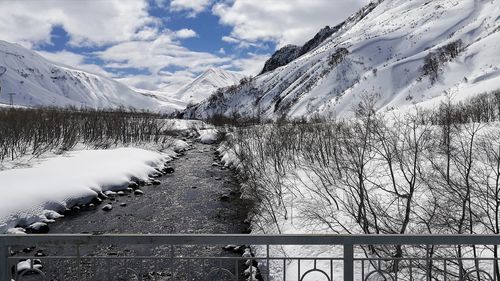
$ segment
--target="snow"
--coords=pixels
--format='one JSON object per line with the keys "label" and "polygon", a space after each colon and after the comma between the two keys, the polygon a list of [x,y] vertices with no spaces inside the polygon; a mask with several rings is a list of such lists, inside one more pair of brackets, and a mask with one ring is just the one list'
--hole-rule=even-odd
{"label": "snow", "polygon": [[[405,109],[416,104],[438,105],[445,92],[454,92],[457,99],[499,89],[500,41],[500,31],[498,22],[500,7],[496,1],[462,0],[461,1],[441,0],[430,1],[426,0],[387,0],[376,1],[348,19],[342,27],[317,47],[286,65],[254,78],[250,85],[240,85],[237,90],[226,91],[223,95],[212,100],[206,100],[196,107],[188,109],[187,116],[204,118],[220,112],[230,116],[236,112],[243,116],[255,117],[257,108],[263,117],[274,119],[284,114],[293,118],[310,117],[318,114],[324,116],[351,117],[354,109],[364,95],[377,95],[376,109],[380,112]],[[443,65],[438,80],[434,83],[422,74],[425,56],[439,48],[461,39],[465,48],[458,57]],[[346,48],[350,53],[337,65],[331,65],[331,58],[341,48]]]}
{"label": "snow", "polygon": [[26,226],[39,221],[49,221],[60,216],[59,213],[77,204],[85,204],[102,192],[125,189],[132,178],[147,180],[150,174],[156,172],[155,168],[161,166],[168,158],[167,154],[135,148],[118,148],[109,150],[88,150],[72,151],[67,154],[50,158],[30,168],[5,170],[0,172],[1,191],[0,202],[0,234],[18,225]]}
{"label": "snow", "polygon": [[[318,172],[320,164],[303,158],[309,153],[314,153],[314,148],[301,150],[294,155],[283,155],[280,163],[284,166],[279,177],[271,157],[265,156],[275,153],[273,149],[266,145],[266,141],[273,138],[267,134],[252,136],[251,131],[244,140],[246,148],[244,156],[245,166],[241,164],[238,155],[242,155],[240,147],[230,145],[233,135],[228,133],[228,141],[220,146],[218,150],[225,166],[237,168],[247,176],[251,175],[253,181],[242,184],[243,198],[257,189],[259,194],[269,193],[270,201],[263,200],[255,205],[255,212],[251,217],[251,234],[327,234],[347,233],[357,234],[364,232],[350,215],[330,202],[322,191],[327,185],[337,198],[344,198],[345,189],[341,180],[335,183],[321,177]],[[418,185],[413,200],[416,206],[412,211],[412,218],[405,233],[429,233],[417,217],[425,212],[425,208],[432,205],[431,190],[435,188],[434,183],[427,186],[422,178],[438,178],[436,170],[430,162],[443,156],[432,148],[427,148],[419,157],[421,165],[419,172],[421,177],[416,180]],[[391,179],[388,173],[388,168],[382,157],[372,150],[370,160],[365,162],[368,185],[367,189],[371,198],[376,198],[377,204],[383,206],[388,216],[396,220],[404,213],[392,201],[393,197],[375,186],[390,186]],[[287,245],[289,246],[273,246],[269,249],[272,257],[322,257],[327,258],[342,257],[342,246],[333,246]],[[473,170],[479,173],[471,177],[477,179],[485,176],[488,172],[488,163],[479,147],[482,140],[490,140],[494,148],[498,146],[496,138],[500,132],[498,121],[486,124],[466,124],[480,128],[476,137],[474,163]],[[283,261],[271,261],[271,280],[282,280],[285,273],[286,279],[297,280],[298,262],[291,259],[286,262],[286,272],[283,274]],[[403,189],[407,174],[396,169],[394,175],[399,188]],[[334,280],[342,280],[342,261],[333,263]],[[453,227],[435,225],[436,229],[432,229],[433,233],[454,233]],[[439,138],[439,130],[432,126],[427,129],[434,135],[429,140],[428,146],[433,148],[435,138]],[[258,245],[252,247],[256,256],[265,258],[267,249]],[[314,264],[306,259],[300,263],[302,273],[312,268]],[[475,234],[492,233],[479,225],[474,228]],[[325,265],[318,261],[318,268],[330,272],[329,260]],[[453,181],[461,177],[460,172],[451,167]],[[272,218],[266,202],[271,202],[276,209]],[[463,129],[461,136],[454,137],[456,142],[463,141],[458,138],[467,138],[467,130]],[[320,276],[311,274],[304,281],[322,280]],[[484,199],[476,195],[473,201],[479,207]],[[280,190],[282,198],[280,202],[271,189]],[[264,124],[260,129],[262,133],[273,129]],[[364,253],[357,247],[355,255],[364,258]],[[243,167],[247,167],[250,171],[246,175]],[[267,187],[266,191],[261,191],[259,186]],[[306,143],[310,141],[306,136],[302,138]],[[262,266],[266,266],[266,261],[262,259]],[[319,133],[310,137],[321,137]],[[407,153],[402,156],[411,159]],[[481,253],[485,257],[490,253]],[[362,272],[359,267],[356,272]],[[400,134],[407,134],[406,130]],[[493,181],[493,177],[488,179]]]}
{"label": "snow", "polygon": [[199,141],[204,144],[213,144],[217,142],[218,138],[218,134],[219,134],[218,130],[214,129],[203,129],[205,130],[200,130],[198,131],[200,135],[198,138]]}
{"label": "snow", "polygon": [[219,68],[209,68],[209,69],[181,88],[176,92],[170,95],[173,99],[182,101],[187,104],[189,103],[196,104],[206,99],[218,89],[238,84],[244,76],[238,73],[224,70]]}
{"label": "snow", "polygon": [[[154,112],[170,113],[176,110],[180,110],[185,107],[185,103],[164,96],[160,93],[134,90],[110,78],[76,69],[50,61],[39,55],[35,52],[27,49],[17,44],[13,44],[0,40],[0,64],[8,69],[0,79],[3,93],[15,93],[13,100],[15,105],[30,107],[47,106],[66,107],[70,106],[96,108],[133,108],[141,110],[148,110]],[[9,95],[3,94],[0,97],[0,104],[10,104]]]}
{"label": "snow", "polygon": [[[40,270],[42,267],[42,265],[38,263],[35,264],[34,262],[36,261],[40,262],[40,260],[36,260],[32,261],[31,259],[27,259],[27,260],[19,262],[17,265],[17,271],[18,273],[22,273],[24,271],[36,269],[34,270]],[[32,264],[33,262],[33,266],[32,268]]]}

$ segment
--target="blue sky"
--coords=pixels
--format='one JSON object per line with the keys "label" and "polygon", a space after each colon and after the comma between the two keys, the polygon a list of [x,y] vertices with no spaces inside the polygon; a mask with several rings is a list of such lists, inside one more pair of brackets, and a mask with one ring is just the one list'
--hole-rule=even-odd
{"label": "blue sky", "polygon": [[339,23],[368,2],[368,0],[87,0],[0,0],[0,7],[4,14],[0,20],[0,39],[19,44],[37,51],[44,56],[54,61],[111,77],[131,86],[153,90],[174,91],[210,67],[218,67],[254,76],[262,67],[265,60],[278,48],[286,44],[302,44],[313,36],[322,27]]}

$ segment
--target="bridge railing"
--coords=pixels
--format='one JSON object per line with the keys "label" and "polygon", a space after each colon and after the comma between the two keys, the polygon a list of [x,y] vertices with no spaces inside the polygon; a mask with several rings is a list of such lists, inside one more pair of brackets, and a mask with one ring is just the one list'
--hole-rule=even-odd
{"label": "bridge railing", "polygon": [[[0,280],[200,280],[298,280],[302,281],[341,280],[347,281],[362,280],[457,280],[461,281],[478,280],[499,281],[497,246],[500,242],[500,235],[194,235],[0,235]],[[245,252],[236,254],[214,254],[213,250],[225,245],[252,245],[255,250],[255,255]],[[294,247],[298,249],[316,248],[314,256],[308,256],[307,250],[294,256],[284,256],[283,247]],[[32,250],[37,248],[58,249],[54,255],[46,255]],[[121,251],[131,246],[137,250]],[[146,255],[140,249],[150,249]]]}

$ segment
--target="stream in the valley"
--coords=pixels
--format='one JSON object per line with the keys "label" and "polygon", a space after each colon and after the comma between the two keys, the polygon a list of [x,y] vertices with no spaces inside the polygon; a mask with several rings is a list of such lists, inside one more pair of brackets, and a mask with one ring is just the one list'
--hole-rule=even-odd
{"label": "stream in the valley", "polygon": [[[175,169],[174,173],[158,178],[161,184],[141,187],[143,195],[128,194],[105,199],[103,203],[92,208],[84,208],[50,224],[50,234],[82,233],[98,235],[103,234],[236,234],[245,233],[249,227],[244,222],[247,212],[245,203],[240,199],[239,186],[233,171],[214,164],[217,160],[215,156],[215,146],[194,143],[193,148],[169,164]],[[209,280],[202,277],[216,265],[210,264],[210,260],[190,261],[189,264],[181,262],[173,264],[167,261],[142,261],[133,259],[111,260],[87,259],[79,270],[81,280],[137,280],[137,267],[141,266],[141,280]],[[96,248],[82,246],[81,253],[86,256],[124,257],[137,256],[168,256],[173,249],[169,246],[154,247],[146,245],[100,245]],[[76,280],[76,266],[73,260],[59,260],[52,262],[43,261],[44,271],[48,276],[47,280]],[[221,245],[184,247],[175,249],[176,256],[237,256],[223,250]],[[75,253],[74,247],[59,246],[47,247],[34,247],[30,254],[38,252],[48,257]],[[113,207],[111,211],[105,211],[101,208],[109,202]],[[227,264],[231,271],[236,271],[234,262]],[[227,280],[216,278],[212,280]]]}

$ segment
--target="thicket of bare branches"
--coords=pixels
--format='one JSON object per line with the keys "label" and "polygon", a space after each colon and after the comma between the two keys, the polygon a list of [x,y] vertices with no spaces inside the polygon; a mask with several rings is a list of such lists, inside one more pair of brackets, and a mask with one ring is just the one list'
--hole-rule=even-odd
{"label": "thicket of bare branches", "polygon": [[161,145],[168,145],[171,141],[169,127],[161,116],[147,113],[116,110],[114,111],[59,109],[54,108],[24,109],[11,108],[0,110],[0,161],[7,159],[15,159],[27,154],[38,155],[48,151],[67,150],[73,147],[79,142],[93,147],[102,148],[120,144],[145,143],[153,143]]}
{"label": "thicket of bare branches", "polygon": [[[368,105],[374,101],[366,100],[358,112],[358,118],[350,120],[303,123],[284,122],[235,128],[228,141],[241,162],[241,173],[245,181],[244,195],[257,202],[253,224],[268,230],[271,225],[276,233],[281,233],[282,221],[294,220],[293,207],[294,202],[301,202],[300,219],[310,223],[311,227],[319,225],[335,233],[394,234],[422,233],[437,234],[500,234],[500,128],[491,121],[500,121],[500,91],[479,96],[458,104],[444,103],[435,111],[421,111],[402,116],[380,117]],[[411,255],[422,255],[425,249],[398,246],[388,247],[370,246],[365,249],[367,254],[395,258]],[[429,255],[444,251],[455,257],[477,257],[480,251],[474,247],[461,247],[438,249],[431,247]],[[454,272],[457,276],[479,265],[457,262]],[[437,272],[433,275],[436,280],[442,277],[443,270],[438,265],[424,264]],[[387,265],[390,270],[395,271],[406,266],[403,262],[392,262]],[[497,246],[488,250],[498,257]]]}

